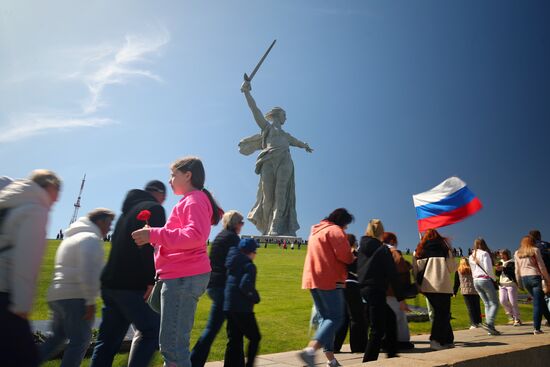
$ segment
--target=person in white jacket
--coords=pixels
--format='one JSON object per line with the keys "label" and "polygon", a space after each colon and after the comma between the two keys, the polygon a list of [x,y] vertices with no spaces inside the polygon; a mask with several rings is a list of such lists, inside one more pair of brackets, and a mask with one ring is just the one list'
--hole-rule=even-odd
{"label": "person in white jacket", "polygon": [[472,270],[472,274],[474,282],[474,286],[485,306],[485,314],[486,324],[481,325],[487,330],[489,335],[500,335],[500,332],[496,330],[494,324],[499,305],[498,294],[493,282],[497,280],[493,268],[493,264],[491,252],[484,239],[480,237],[475,240],[473,253],[469,257],[469,264]]}
{"label": "person in white jacket", "polygon": [[45,361],[55,355],[68,339],[69,341],[64,353],[61,367],[79,366],[90,344],[95,313],[95,303],[100,291],[100,276],[104,261],[103,239],[110,229],[115,215],[110,209],[99,208],[92,211],[72,224],[65,232],[65,238],[58,247],[56,254],[53,280],[48,290],[47,296],[48,304],[53,313],[51,327],[52,335],[39,348],[41,361]]}
{"label": "person in white jacket", "polygon": [[35,294],[37,278],[46,245],[46,227],[51,206],[57,201],[61,187],[61,180],[53,171],[41,169],[33,171],[28,179],[16,180],[0,176],[0,323],[2,327],[0,333],[0,366],[36,366],[38,362],[38,353],[36,349],[28,320]]}

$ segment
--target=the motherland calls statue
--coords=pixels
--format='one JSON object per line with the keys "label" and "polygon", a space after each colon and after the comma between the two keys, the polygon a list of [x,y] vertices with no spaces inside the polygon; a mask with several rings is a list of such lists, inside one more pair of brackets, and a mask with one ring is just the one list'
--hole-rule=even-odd
{"label": "the motherland calls statue", "polygon": [[296,231],[300,228],[297,221],[294,176],[294,167],[290,152],[290,146],[302,148],[311,153],[313,151],[307,143],[302,142],[283,130],[282,126],[286,120],[286,113],[281,107],[275,107],[264,116],[256,104],[251,94],[251,82],[245,79],[241,89],[245,96],[254,118],[262,133],[240,140],[239,151],[245,155],[249,155],[256,151],[261,150],[257,158],[255,172],[261,176],[258,188],[256,203],[249,213],[248,218],[263,235],[274,236],[296,236]]}

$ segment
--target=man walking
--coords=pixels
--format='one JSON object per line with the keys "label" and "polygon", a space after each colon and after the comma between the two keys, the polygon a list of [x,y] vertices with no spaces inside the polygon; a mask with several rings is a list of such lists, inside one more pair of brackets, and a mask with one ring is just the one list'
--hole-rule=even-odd
{"label": "man walking", "polygon": [[134,189],[128,192],[123,204],[122,213],[116,224],[112,239],[112,246],[108,261],[101,276],[101,293],[104,303],[102,311],[102,319],[95,349],[92,358],[91,367],[111,366],[130,325],[134,326],[135,332],[128,360],[128,367],[147,367],[153,355],[158,348],[158,339],[160,324],[160,316],[150,308],[146,302],[154,284],[155,272],[153,255],[154,251],[153,246],[136,246],[131,236],[132,232],[143,227],[146,223],[136,218],[143,209],[151,212],[151,216],[148,224],[154,227],[162,227],[165,222],[165,213],[162,204],[166,197],[166,186],[161,182],[156,180],[148,183],[144,190]]}
{"label": "man walking", "polygon": [[109,232],[115,215],[110,209],[98,208],[93,210],[85,216],[72,223],[66,231],[66,237],[59,246],[56,253],[54,277],[47,294],[48,303],[53,315],[51,325],[52,334],[39,348],[41,362],[43,362],[56,355],[67,340],[69,341],[64,351],[61,366],[66,367],[79,367],[92,339],[92,328],[95,317],[96,299],[99,295],[100,285],[100,274],[104,261],[103,237]]}
{"label": "man walking", "polygon": [[61,180],[54,172],[42,169],[33,171],[27,180],[12,180],[6,177],[0,177],[0,324],[2,328],[0,332],[0,365],[6,367],[15,366],[19,367],[36,366],[38,362],[38,355],[31,332],[28,320],[35,294],[37,277],[41,264],[46,243],[46,228],[50,207],[57,201],[61,187]]}

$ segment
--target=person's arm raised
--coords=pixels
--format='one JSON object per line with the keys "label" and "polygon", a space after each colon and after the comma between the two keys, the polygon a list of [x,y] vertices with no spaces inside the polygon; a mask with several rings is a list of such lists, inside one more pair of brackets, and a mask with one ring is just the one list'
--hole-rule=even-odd
{"label": "person's arm raised", "polygon": [[268,123],[260,110],[257,106],[255,101],[251,95],[251,85],[249,81],[244,81],[241,87],[241,92],[244,93],[246,99],[249,107],[252,112],[254,118],[259,127],[263,130],[267,127]]}

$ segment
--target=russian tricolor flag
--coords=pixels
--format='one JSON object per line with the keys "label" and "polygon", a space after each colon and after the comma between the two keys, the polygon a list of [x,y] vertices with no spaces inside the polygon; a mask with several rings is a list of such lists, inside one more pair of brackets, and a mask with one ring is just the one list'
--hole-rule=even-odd
{"label": "russian tricolor flag", "polygon": [[450,177],[437,186],[428,191],[413,196],[413,199],[416,211],[419,231],[423,232],[431,228],[438,228],[456,223],[477,212],[483,207],[480,201],[459,177]]}

